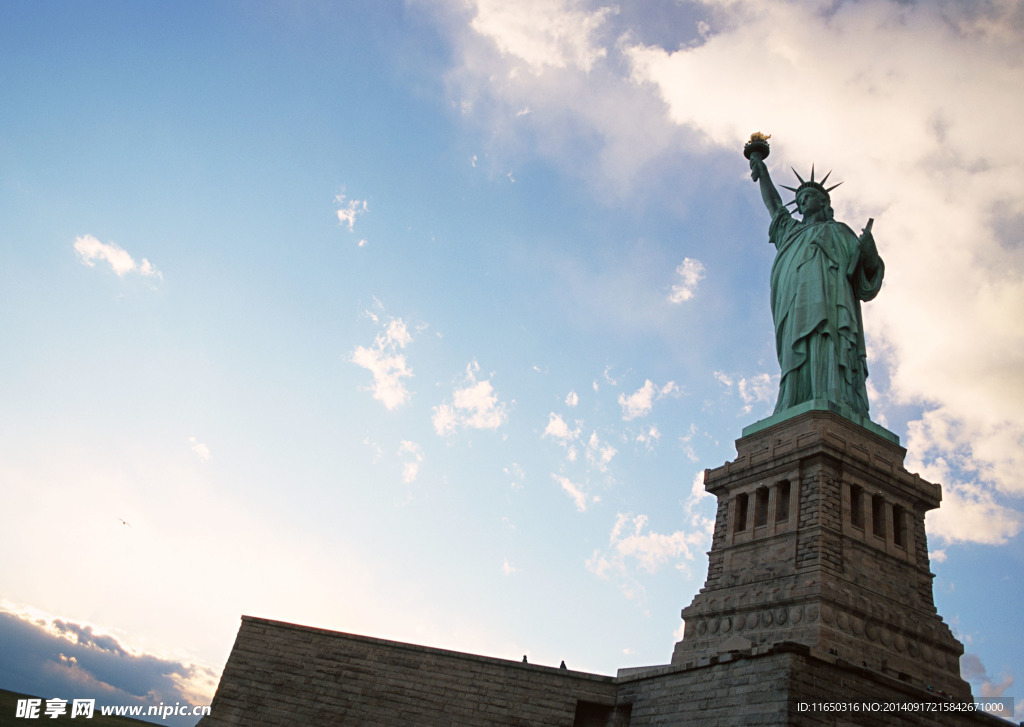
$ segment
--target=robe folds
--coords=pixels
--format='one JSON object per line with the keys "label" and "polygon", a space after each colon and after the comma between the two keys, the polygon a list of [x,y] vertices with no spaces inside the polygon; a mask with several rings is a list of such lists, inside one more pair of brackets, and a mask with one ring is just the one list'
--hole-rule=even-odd
{"label": "robe folds", "polygon": [[885,273],[881,259],[871,275],[866,271],[858,238],[848,226],[834,221],[807,223],[794,219],[788,210],[783,208],[774,216],[769,229],[769,239],[777,249],[771,272],[771,304],[781,378],[775,413],[809,400],[822,399],[850,407],[856,414],[868,415],[866,350],[860,302],[871,300],[879,291]]}

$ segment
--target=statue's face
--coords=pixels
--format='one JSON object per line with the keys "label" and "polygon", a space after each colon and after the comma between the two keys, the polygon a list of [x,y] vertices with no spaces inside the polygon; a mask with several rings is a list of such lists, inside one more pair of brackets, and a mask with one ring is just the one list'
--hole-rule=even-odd
{"label": "statue's face", "polygon": [[797,205],[799,210],[803,216],[811,215],[824,210],[825,201],[822,196],[816,190],[809,189],[802,192],[797,199]]}

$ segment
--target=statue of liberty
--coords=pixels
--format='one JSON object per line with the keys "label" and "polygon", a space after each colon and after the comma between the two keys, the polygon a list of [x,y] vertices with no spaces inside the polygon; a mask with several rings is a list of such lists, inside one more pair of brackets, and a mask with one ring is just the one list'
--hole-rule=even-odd
{"label": "statue of liberty", "polygon": [[[824,187],[828,175],[816,182],[813,166],[808,182],[793,170],[801,184],[796,188],[783,186],[796,194],[794,200],[784,205],[762,159],[769,154],[765,135],[754,134],[743,151],[749,160],[752,179],[760,185],[761,196],[771,216],[768,239],[777,249],[771,272],[771,304],[781,376],[775,414],[804,402],[826,400],[868,418],[866,350],[860,302],[871,300],[879,293],[885,270],[871,233],[872,220],[868,221],[860,238],[845,224],[834,221],[829,193],[838,186]],[[787,208],[795,202],[802,219],[796,220]]]}

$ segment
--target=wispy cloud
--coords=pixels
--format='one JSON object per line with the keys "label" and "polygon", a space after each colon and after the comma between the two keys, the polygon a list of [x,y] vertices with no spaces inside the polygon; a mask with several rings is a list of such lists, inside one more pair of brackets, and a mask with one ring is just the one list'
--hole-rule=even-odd
{"label": "wispy cloud", "polygon": [[191,446],[192,451],[203,461],[208,461],[211,457],[211,451],[207,445],[198,441],[196,437],[190,436],[188,440]]}
{"label": "wispy cloud", "polygon": [[508,405],[498,399],[490,380],[478,381],[479,364],[473,360],[466,368],[464,385],[454,390],[451,402],[447,402],[434,407],[432,421],[435,431],[442,436],[453,433],[460,427],[470,429],[497,429],[506,421]]}
{"label": "wispy cloud", "polygon": [[565,476],[553,473],[552,476],[562,489],[573,501],[578,511],[582,512],[586,511],[589,504],[595,503],[600,501],[600,497],[595,495],[588,494],[582,485],[574,482]]}
{"label": "wispy cloud", "polygon": [[644,445],[647,450],[652,450],[654,446],[661,438],[661,431],[657,425],[651,425],[635,435],[635,441],[640,444]]}
{"label": "wispy cloud", "polygon": [[403,439],[398,450],[398,454],[402,461],[402,479],[405,484],[410,484],[414,482],[419,474],[420,467],[424,460],[424,452],[421,446],[414,442]]}
{"label": "wispy cloud", "polygon": [[617,453],[617,449],[606,442],[602,442],[595,431],[591,435],[587,442],[586,453],[587,463],[601,472],[606,472],[611,461]]}
{"label": "wispy cloud", "polygon": [[93,236],[87,234],[76,238],[74,248],[84,265],[91,267],[95,266],[96,261],[106,262],[115,274],[121,277],[133,272],[148,277],[157,277],[162,279],[162,274],[145,258],[138,262],[125,250],[115,243],[103,243]]}
{"label": "wispy cloud", "polygon": [[[406,361],[404,354],[400,353],[412,340],[405,324],[401,318],[391,318],[379,333],[375,337],[374,344],[368,347],[357,346],[349,358],[351,362],[370,371],[374,380],[371,388],[374,398],[380,401],[390,410],[394,409],[409,400],[410,396],[403,379],[411,378],[413,374]],[[374,314],[373,319],[378,320]]]}
{"label": "wispy cloud", "polygon": [[515,489],[521,487],[526,475],[522,467],[517,463],[514,462],[502,470],[510,479],[510,488]]}
{"label": "wispy cloud", "polygon": [[691,300],[695,296],[698,284],[705,276],[705,266],[698,260],[688,257],[674,270],[678,281],[672,285],[668,299],[672,304],[677,304]]}
{"label": "wispy cloud", "polygon": [[622,409],[622,418],[626,421],[646,416],[651,412],[655,400],[678,394],[682,393],[679,387],[674,381],[670,381],[661,387],[656,386],[649,378],[640,389],[629,395],[620,394],[618,401]]}
{"label": "wispy cloud", "polygon": [[[355,222],[357,217],[368,210],[368,203],[364,200],[348,199],[345,194],[338,194],[335,199],[336,204],[339,205],[336,214],[340,224],[347,227],[350,232],[354,231]],[[360,246],[364,245],[366,241],[361,241]]]}
{"label": "wispy cloud", "polygon": [[747,377],[715,370],[713,377],[731,393],[735,391],[743,402],[743,406],[740,411],[741,414],[749,414],[756,404],[773,404],[778,392],[778,375],[773,376],[764,372]]}
{"label": "wispy cloud", "polygon": [[634,559],[643,570],[649,573],[657,571],[661,566],[680,558],[693,559],[686,532],[680,530],[667,535],[647,530],[648,519],[646,515],[632,515],[619,513],[609,538],[609,549],[604,553],[596,552],[587,564],[588,569],[600,576],[606,576],[611,572],[625,572],[627,559]]}
{"label": "wispy cloud", "polygon": [[649,529],[649,516],[618,513],[610,534],[608,546],[605,550],[597,549],[586,563],[586,568],[599,577],[616,580],[628,598],[635,599],[644,593],[637,569],[651,575],[668,564],[685,571],[697,552],[702,552],[709,546],[715,521],[702,512],[702,503],[712,497],[703,489],[703,473],[698,473],[693,480],[690,494],[684,506],[686,528],[669,533],[660,533]]}

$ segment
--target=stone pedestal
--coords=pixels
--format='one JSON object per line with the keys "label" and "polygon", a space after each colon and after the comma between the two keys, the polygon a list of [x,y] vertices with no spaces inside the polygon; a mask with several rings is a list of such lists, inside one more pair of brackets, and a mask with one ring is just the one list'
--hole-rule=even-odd
{"label": "stone pedestal", "polygon": [[941,489],[904,469],[905,451],[891,433],[867,429],[828,409],[807,411],[765,427],[750,427],[737,443],[737,459],[705,473],[705,488],[719,499],[707,583],[682,612],[685,623],[684,639],[676,645],[671,663],[678,666],[698,666],[724,653],[757,650],[784,642],[796,642],[845,662],[924,688],[958,697],[970,697],[970,686],[960,677],[959,658],[964,650],[935,610],[924,523],[925,512],[939,506]]}

